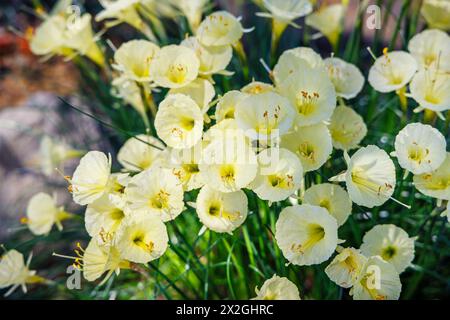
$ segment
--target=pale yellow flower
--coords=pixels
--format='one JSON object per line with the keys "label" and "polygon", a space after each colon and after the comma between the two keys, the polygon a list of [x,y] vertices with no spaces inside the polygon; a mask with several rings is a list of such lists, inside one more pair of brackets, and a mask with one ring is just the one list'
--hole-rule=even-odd
{"label": "pale yellow flower", "polygon": [[[301,17],[305,16],[312,12],[312,6],[309,0],[262,0],[263,4],[266,9],[270,12],[270,16],[275,20],[280,21],[278,22],[289,24],[294,20]],[[261,15],[265,17],[265,14]]]}
{"label": "pale yellow flower", "polygon": [[351,158],[345,153],[347,165],[347,171],[341,175],[328,179],[331,181],[345,181],[350,198],[354,203],[371,208],[375,206],[379,206],[386,202],[393,194],[396,182],[395,167],[389,156],[385,151],[374,145],[361,148],[353,154]]}
{"label": "pale yellow flower", "polygon": [[30,270],[29,267],[31,260],[31,254],[29,257],[25,265],[24,256],[19,252],[15,250],[11,250],[2,255],[0,261],[0,289],[6,288],[11,286],[11,288],[6,292],[5,297],[10,295],[12,293],[20,286],[25,294],[27,291],[26,284],[40,283],[45,282],[45,279],[41,277],[36,275],[36,271]]}
{"label": "pale yellow flower", "polygon": [[298,115],[298,125],[303,126],[315,124],[325,120],[329,120],[336,106],[336,93],[333,85],[325,69],[317,68],[313,69],[305,60],[301,59],[297,61],[298,66],[278,87],[280,93],[289,99],[296,110]]}
{"label": "pale yellow flower", "polygon": [[246,187],[252,182],[256,175],[258,166],[256,155],[242,134],[233,134],[235,130],[226,130],[225,133],[229,132],[231,134],[220,135],[221,130],[217,130],[218,137],[214,137],[204,149],[202,162],[199,165],[200,170],[205,177],[207,185],[218,191],[225,192],[234,192]]}
{"label": "pale yellow flower", "polygon": [[185,191],[188,191],[200,188],[204,185],[206,180],[199,168],[199,163],[201,160],[203,142],[201,141],[189,149],[168,149],[163,161],[162,163],[163,167],[170,169],[173,174],[182,186]]}
{"label": "pale yellow flower", "polygon": [[299,189],[303,176],[303,169],[300,161],[294,153],[286,149],[280,148],[268,148],[258,154],[258,161],[259,165],[257,175],[254,181],[251,183],[250,187],[262,200],[277,201],[284,200],[293,194]]}
{"label": "pale yellow flower", "polygon": [[431,69],[419,71],[413,78],[410,85],[411,96],[419,105],[419,109],[428,109],[437,112],[442,112],[450,109],[450,74],[439,72],[438,71]]}
{"label": "pale yellow flower", "polygon": [[260,289],[257,288],[255,289],[257,296],[251,300],[301,300],[299,291],[296,285],[285,277],[280,277],[274,274],[273,277],[265,281]]}
{"label": "pale yellow flower", "polygon": [[138,214],[127,216],[118,230],[115,240],[115,244],[120,254],[121,258],[137,263],[147,263],[162,256],[168,247],[168,236],[166,227],[159,217],[150,215]]}
{"label": "pale yellow flower", "polygon": [[309,126],[299,127],[300,120],[294,123],[294,130],[281,137],[281,146],[295,153],[299,158],[305,172],[313,171],[319,169],[328,159],[332,152],[332,142],[330,133],[326,125],[322,123]]}
{"label": "pale yellow flower", "polygon": [[236,90],[231,90],[226,93],[221,97],[220,97],[218,102],[216,106],[215,117],[216,122],[219,122],[225,119],[235,119],[235,113],[236,105],[242,100],[246,97],[246,94]]}
{"label": "pale yellow flower", "polygon": [[448,151],[444,162],[435,170],[429,173],[425,173],[420,175],[414,175],[413,180],[415,187],[422,193],[430,197],[439,199],[450,200],[450,154]]}
{"label": "pale yellow flower", "polygon": [[435,29],[429,29],[421,32],[412,37],[408,44],[408,50],[422,67],[442,70],[445,71],[450,71],[450,59],[448,58],[450,55],[450,36],[445,32]]}
{"label": "pale yellow flower", "polygon": [[201,109],[204,114],[209,110],[209,105],[213,99],[215,95],[215,90],[213,85],[208,80],[200,78],[196,79],[184,87],[171,89],[169,90],[169,94],[183,94],[192,98]]}
{"label": "pale yellow flower", "polygon": [[110,191],[111,187],[111,156],[98,151],[91,151],[82,157],[79,164],[75,170],[73,176],[70,180],[73,199],[77,204],[84,205],[91,203],[99,198],[106,193]]}
{"label": "pale yellow flower", "polygon": [[66,22],[63,16],[57,15],[55,16],[51,16],[44,20],[44,21],[36,30],[34,35],[30,41],[30,47],[32,52],[37,55],[51,55],[56,54],[67,55],[71,54],[71,50],[65,47],[64,31]]}
{"label": "pale yellow flower", "polygon": [[44,235],[49,233],[55,223],[59,230],[63,230],[62,221],[63,221],[72,217],[72,215],[65,211],[63,206],[58,207],[55,198],[43,192],[39,192],[32,197],[28,203],[26,212],[27,218],[27,224],[32,233],[36,235]]}
{"label": "pale yellow flower", "polygon": [[87,206],[85,214],[85,226],[89,235],[97,240],[99,244],[108,244],[114,239],[115,233],[125,218],[124,208],[113,202],[107,194],[103,196]]}
{"label": "pale yellow flower", "polygon": [[431,28],[435,28],[440,29],[446,31],[450,31],[450,2],[447,0],[424,0],[423,5],[422,3],[421,13],[424,18]]}
{"label": "pale yellow flower", "polygon": [[275,238],[285,258],[294,265],[312,265],[321,263],[329,259],[335,250],[338,242],[337,233],[337,224],[336,219],[329,214],[326,209],[316,206],[306,205],[297,205],[284,208],[281,212],[276,224]]}
{"label": "pale yellow flower", "polygon": [[139,82],[147,82],[151,81],[150,72],[150,66],[154,57],[159,50],[159,47],[150,41],[142,40],[132,40],[121,45],[117,50],[114,55],[115,64],[112,66],[117,70],[121,72],[126,78]]}
{"label": "pale yellow flower", "polygon": [[267,141],[271,139],[271,135],[275,132],[280,135],[285,134],[291,128],[295,113],[289,100],[274,92],[268,92],[255,95],[250,95],[239,101],[235,110],[235,118],[239,128],[243,130],[246,135],[252,139],[257,140]]}
{"label": "pale yellow flower", "polygon": [[346,6],[342,4],[334,4],[326,6],[321,6],[318,10],[314,12],[310,15],[306,17],[305,22],[308,25],[316,29],[325,36],[326,36],[335,49],[337,44],[339,36],[342,31],[343,24],[342,26],[344,16],[346,12]]}
{"label": "pale yellow flower", "polygon": [[210,0],[170,0],[170,2],[178,8],[186,17],[188,21],[192,31],[195,32],[200,24],[202,18],[202,14],[209,1]]}
{"label": "pale yellow flower", "polygon": [[396,137],[395,142],[395,150],[394,154],[397,158],[401,167],[415,174],[419,174],[428,173],[438,168],[444,161],[446,157],[446,141],[443,135],[436,129],[429,125],[425,125],[420,123],[410,123],[401,130]]}
{"label": "pale yellow flower", "polygon": [[39,151],[39,158],[41,169],[44,174],[49,176],[54,173],[56,168],[59,168],[62,163],[67,160],[80,157],[84,154],[84,151],[74,149],[62,141],[58,141],[53,139],[46,135],[41,139]]}
{"label": "pale yellow flower", "polygon": [[221,233],[225,232],[230,234],[244,222],[247,216],[248,208],[248,201],[245,193],[241,190],[235,192],[225,193],[216,190],[206,185],[199,192],[196,202],[196,211],[201,222],[210,230]]}
{"label": "pale yellow flower", "polygon": [[332,57],[324,60],[324,63],[328,71],[328,74],[335,88],[337,96],[347,99],[351,99],[357,96],[362,89],[365,81],[364,77],[359,69],[355,65],[348,63],[341,59]]}
{"label": "pale yellow flower", "polygon": [[273,85],[266,83],[258,81],[253,81],[248,84],[243,87],[242,87],[240,91],[245,94],[255,95],[270,92],[276,92],[276,90]]}
{"label": "pale yellow flower", "polygon": [[160,103],[155,120],[155,127],[159,137],[170,147],[180,149],[192,147],[202,138],[203,122],[204,119],[202,111],[193,99],[183,94],[173,94],[168,96]]}
{"label": "pale yellow flower", "polygon": [[217,46],[205,46],[200,43],[196,37],[189,37],[182,41],[181,45],[189,48],[195,51],[200,63],[199,70],[199,74],[203,76],[210,76],[214,74],[221,74],[228,75],[233,74],[225,70],[232,59],[232,49],[231,45]]}
{"label": "pale yellow flower", "polygon": [[199,72],[200,62],[193,50],[185,46],[177,45],[167,45],[169,46],[162,47],[155,56],[150,66],[150,76],[155,83],[159,86],[169,88],[177,88],[185,86],[197,78],[198,72]]}
{"label": "pale yellow flower", "polygon": [[197,31],[197,37],[200,42],[201,43],[206,46],[215,46],[234,45],[239,41],[243,34],[243,28],[238,19],[228,12],[224,11],[216,11],[204,19],[201,23]]}
{"label": "pale yellow flower", "polygon": [[368,259],[358,276],[350,293],[353,297],[354,300],[398,300],[401,292],[401,286],[400,278],[398,273],[393,265],[385,261],[379,256],[373,256]]}
{"label": "pale yellow flower", "polygon": [[355,283],[357,278],[365,264],[367,262],[367,258],[361,254],[359,250],[352,248],[343,248],[335,257],[330,264],[326,267],[325,272],[330,279],[338,285],[344,288],[348,288],[352,287]]}
{"label": "pale yellow flower", "polygon": [[143,0],[99,0],[99,1],[104,9],[96,15],[96,21],[100,21],[107,20],[106,27],[112,27],[117,25],[121,23],[126,23],[145,34],[152,41],[156,40],[154,33],[152,31],[142,19],[139,12],[139,7],[142,1]]}
{"label": "pale yellow flower", "polygon": [[365,234],[360,248],[362,253],[366,256],[380,256],[386,261],[394,265],[398,273],[402,273],[406,268],[410,266],[412,261],[414,258],[414,244],[415,238],[410,238],[404,230],[392,224],[380,225],[375,226]]}
{"label": "pale yellow flower", "polygon": [[130,180],[125,190],[125,195],[127,203],[126,207],[132,212],[145,214],[151,216],[155,216],[164,221],[174,220],[184,209],[183,194],[183,188],[181,184],[170,170],[155,166],[136,175]]}
{"label": "pale yellow flower", "polygon": [[343,105],[337,107],[334,111],[329,123],[328,128],[331,134],[333,146],[334,148],[344,150],[350,150],[358,147],[360,143],[367,133],[367,127],[362,117],[355,111],[351,108]]}
{"label": "pale yellow flower", "polygon": [[368,80],[372,87],[376,90],[383,93],[392,92],[400,89],[409,83],[415,74],[418,68],[417,62],[412,55],[404,51],[395,51],[389,52],[385,51],[384,55],[376,59],[374,65],[370,68]]}
{"label": "pale yellow flower", "polygon": [[153,164],[157,162],[165,146],[157,139],[148,135],[141,134],[127,140],[120,149],[117,155],[118,162],[128,171],[137,172],[150,168]]}
{"label": "pale yellow flower", "polygon": [[305,191],[303,198],[303,202],[307,204],[323,207],[323,208],[327,209],[328,213],[332,216],[337,220],[338,226],[342,226],[346,221],[350,215],[352,211],[352,203],[348,194],[343,188],[334,184],[324,183],[311,186],[310,188]]}
{"label": "pale yellow flower", "polygon": [[312,49],[308,47],[298,47],[296,48],[290,49],[283,52],[273,70],[274,83],[278,86],[281,84],[295,71],[303,68],[305,61],[312,69],[319,68],[324,68],[324,63],[320,55]]}
{"label": "pale yellow flower", "polygon": [[119,274],[121,269],[130,269],[132,264],[128,261],[121,258],[117,247],[112,245],[100,246],[95,239],[91,239],[87,247],[84,251],[82,256],[76,259],[75,265],[78,266],[82,263],[83,276],[88,281],[94,281],[101,277],[106,271],[107,273],[101,284],[105,283],[110,278],[113,273]]}

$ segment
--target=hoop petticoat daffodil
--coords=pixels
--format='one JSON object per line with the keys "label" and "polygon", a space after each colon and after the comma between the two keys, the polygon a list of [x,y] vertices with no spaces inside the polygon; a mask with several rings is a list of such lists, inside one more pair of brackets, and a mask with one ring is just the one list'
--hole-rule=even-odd
{"label": "hoop petticoat daffodil", "polygon": [[24,258],[22,254],[16,250],[11,250],[6,252],[1,256],[0,261],[0,289],[11,287],[5,294],[5,298],[6,297],[13,293],[20,286],[25,294],[27,290],[26,284],[44,283],[49,281],[37,275],[36,276],[36,271],[30,270],[29,266],[31,262],[32,254],[30,254],[25,265]]}
{"label": "hoop petticoat daffodil", "polygon": [[421,11],[422,16],[423,16],[430,27],[440,29],[446,31],[450,31],[450,2],[447,0],[424,0],[422,4]]}
{"label": "hoop petticoat daffodil", "polygon": [[421,67],[435,69],[445,72],[450,72],[450,36],[445,32],[435,29],[427,29],[411,38],[408,44],[408,50],[413,56]]}
{"label": "hoop petticoat daffodil", "polygon": [[95,16],[96,21],[100,21],[107,20],[105,24],[108,29],[122,23],[126,23],[130,25],[134,28],[141,32],[149,39],[156,42],[156,38],[152,30],[142,19],[138,11],[141,4],[142,0],[117,0],[113,1],[109,0],[98,0],[104,9]]}
{"label": "hoop petticoat daffodil", "polygon": [[301,28],[293,22],[296,19],[307,15],[311,13],[313,8],[309,0],[263,0],[262,2],[264,6],[270,13],[262,12],[255,13],[258,16],[272,19],[272,51],[276,50],[280,38],[287,26],[291,25],[297,28]]}
{"label": "hoop petticoat daffodil", "polygon": [[219,233],[223,233],[225,232],[230,234],[244,222],[247,216],[248,210],[248,202],[247,197],[243,191],[241,190],[225,193],[215,190],[207,185],[204,185],[197,196],[196,205],[197,214],[200,220],[206,228]]}
{"label": "hoop petticoat daffodil", "polygon": [[427,196],[435,198],[439,200],[450,200],[450,153],[447,151],[446,157],[444,161],[438,168],[431,172],[418,175],[414,175],[413,180],[414,186],[422,193]]}
{"label": "hoop petticoat daffodil", "polygon": [[63,228],[62,221],[72,218],[73,215],[65,211],[63,206],[57,208],[56,197],[40,192],[33,196],[28,203],[26,213],[27,217],[25,220],[27,225],[32,233],[36,235],[47,235],[55,224],[60,232]]}
{"label": "hoop petticoat daffodil", "polygon": [[273,277],[264,282],[260,289],[256,287],[255,289],[257,296],[251,300],[301,300],[299,291],[296,285],[288,279],[284,277],[280,277],[276,275],[271,276]]}
{"label": "hoop petticoat daffodil", "polygon": [[425,110],[429,110],[434,111],[442,120],[446,120],[442,112],[450,109],[450,74],[433,69],[429,69],[427,70],[423,69],[416,74],[413,78],[410,85],[410,96],[420,105],[413,112],[419,112]]}
{"label": "hoop petticoat daffodil", "polygon": [[360,248],[362,253],[367,257],[374,256],[379,256],[394,266],[399,274],[403,272],[406,268],[410,266],[413,259],[415,251],[414,246],[414,242],[416,238],[410,238],[404,230],[392,224],[380,225],[375,226],[365,234]]}
{"label": "hoop petticoat daffodil", "polygon": [[291,263],[295,265],[312,265],[321,263],[329,259],[335,250],[338,243],[336,219],[329,214],[326,209],[316,206],[305,204],[283,208],[276,223],[275,239],[285,258]]}
{"label": "hoop petticoat daffodil", "polygon": [[203,132],[203,128],[204,116],[200,108],[194,100],[185,94],[169,94],[160,104],[156,115],[154,124],[159,137],[170,147],[178,149],[183,149],[192,147],[201,139]]}
{"label": "hoop petticoat daffodil", "polygon": [[[139,172],[149,168],[153,165],[158,162],[164,149],[164,144],[154,137],[147,135],[141,134],[127,140],[118,151],[117,158],[118,161],[126,171],[135,172]],[[159,147],[157,149],[153,146]]]}
{"label": "hoop petticoat daffodil", "polygon": [[443,135],[436,129],[430,126],[419,123],[410,123],[403,128],[398,134],[395,139],[395,152],[391,153],[391,156],[396,156],[401,167],[414,174],[419,174],[428,173],[438,168],[444,161],[446,157],[446,141]]}
{"label": "hoop petticoat daffodil", "polygon": [[395,166],[389,156],[385,151],[374,145],[361,148],[350,157],[344,150],[344,157],[347,164],[347,171],[329,179],[329,181],[345,181],[350,198],[355,203],[370,208],[381,205],[389,199],[391,199],[400,204],[410,208],[410,207],[393,198],[392,197],[396,183]]}
{"label": "hoop petticoat daffodil", "polygon": [[167,45],[169,46],[162,47],[155,56],[150,66],[150,76],[156,85],[167,88],[179,88],[184,86],[196,79],[199,71],[200,62],[193,50],[187,47],[179,45]]}
{"label": "hoop petticoat daffodil", "polygon": [[334,86],[336,91],[336,95],[345,99],[351,99],[357,96],[362,89],[364,85],[365,80],[361,72],[355,65],[348,63],[341,59],[332,57],[324,60],[324,63],[327,70],[330,78]]}
{"label": "hoop petticoat daffodil", "polygon": [[160,49],[157,45],[149,41],[143,40],[131,40],[121,45],[114,54],[114,63],[112,66],[124,76],[128,79],[143,83],[147,83],[151,81],[150,72],[150,66],[155,56]]}
{"label": "hoop petticoat daffodil", "polygon": [[256,177],[249,187],[257,194],[259,198],[272,202],[285,200],[299,189],[303,176],[303,169],[299,158],[292,152],[286,149],[280,148],[269,148],[262,151],[258,155],[258,172]]}
{"label": "hoop petticoat daffodil", "polygon": [[350,295],[352,295],[354,300],[398,300],[401,292],[401,284],[399,275],[394,266],[388,262],[384,261],[380,256],[371,256],[364,265],[355,282],[354,285],[350,291]]}
{"label": "hoop petticoat daffodil", "polygon": [[357,249],[351,248],[346,248],[338,247],[338,253],[326,268],[325,267],[325,272],[330,279],[331,280],[338,285],[344,288],[350,288],[355,284],[356,280],[365,264],[367,262],[367,258]]}
{"label": "hoop petticoat daffodil", "polygon": [[165,225],[159,217],[146,214],[134,214],[126,217],[117,232],[114,244],[117,248],[122,259],[137,263],[147,263],[162,256],[168,247],[168,233]]}
{"label": "hoop petticoat daffodil", "polygon": [[136,214],[141,214],[159,217],[162,221],[169,221],[174,219],[184,210],[183,193],[183,189],[182,185],[175,176],[171,170],[154,166],[134,176],[133,176],[125,189],[126,209]]}
{"label": "hoop petticoat daffodil", "polygon": [[303,203],[322,207],[326,209],[330,215],[336,219],[338,226],[342,226],[346,221],[352,212],[352,202],[347,192],[343,188],[338,185],[326,183],[311,186],[305,192],[303,198]]}
{"label": "hoop petticoat daffodil", "polygon": [[368,130],[363,118],[354,110],[350,107],[344,105],[340,105],[333,111],[328,128],[331,134],[333,147],[342,150],[350,150],[358,147],[363,138],[367,135]]}
{"label": "hoop petticoat daffodil", "polygon": [[316,29],[326,37],[331,44],[333,48],[333,50],[337,50],[338,40],[343,28],[343,19],[347,10],[347,6],[343,4],[331,4],[333,5],[322,6],[316,11],[310,15],[306,17],[305,22],[308,25]]}

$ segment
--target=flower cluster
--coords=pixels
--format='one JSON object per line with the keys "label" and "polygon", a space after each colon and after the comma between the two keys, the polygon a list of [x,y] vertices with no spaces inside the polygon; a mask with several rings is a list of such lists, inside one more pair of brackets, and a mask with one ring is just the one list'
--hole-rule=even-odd
{"label": "flower cluster", "polygon": [[[46,141],[47,171],[66,159],[84,154],[74,172],[66,177],[74,203],[85,207],[84,223],[91,240],[84,250],[79,244],[73,261],[89,282],[103,277],[103,282],[122,269],[137,270],[167,253],[170,240],[169,224],[177,224],[178,217],[194,209],[198,218],[200,236],[206,231],[228,235],[243,227],[251,214],[255,214],[254,202],[263,201],[271,208],[281,208],[279,215],[271,211],[274,220],[273,241],[287,263],[297,266],[327,265],[324,271],[331,281],[344,288],[349,288],[354,299],[399,299],[401,290],[400,274],[411,266],[415,253],[415,238],[394,224],[377,224],[364,235],[359,249],[345,245],[347,239],[339,239],[338,235],[349,219],[354,205],[370,209],[381,206],[390,200],[409,209],[413,203],[404,204],[393,196],[400,186],[393,157],[406,174],[413,173],[413,185],[425,196],[438,199],[438,203],[450,200],[450,154],[447,150],[447,137],[431,125],[418,122],[409,123],[398,131],[390,153],[376,145],[363,143],[369,131],[364,119],[348,102],[360,95],[365,85],[365,77],[356,65],[335,56],[323,57],[310,47],[302,46],[284,51],[268,71],[272,82],[248,81],[234,90],[219,87],[217,79],[234,75],[228,69],[235,51],[243,62],[246,58],[240,39],[246,31],[240,19],[225,11],[216,11],[202,19],[202,9],[206,1],[161,1],[101,1],[105,9],[96,16],[97,21],[108,20],[108,27],[124,21],[148,36],[146,40],[131,40],[120,45],[113,53],[111,85],[115,96],[134,107],[143,118],[147,131],[127,139],[116,155],[120,169],[114,170],[112,155],[98,151],[80,152],[63,145],[56,147]],[[417,111],[435,112],[441,119],[450,107],[450,36],[439,29],[428,29],[412,37],[408,45],[408,52],[383,50],[383,56],[376,58],[368,74],[368,83],[379,93],[397,92],[406,111],[409,97],[418,103]],[[32,51],[39,55],[59,54],[68,57],[84,55],[101,66],[106,62],[90,28],[88,13],[74,20],[63,11],[48,15],[31,40]],[[313,11],[314,6],[308,0],[286,1],[264,0],[261,7],[269,11],[257,14],[273,20],[273,38],[278,39],[288,25],[296,26],[293,20],[306,15],[306,24],[320,31],[336,49],[348,3],[323,6]],[[35,235],[47,235],[55,224],[60,230],[64,221],[75,216],[56,204],[56,198],[39,192],[29,201],[25,222]],[[157,16],[172,17],[181,12],[187,19],[193,34],[176,44],[160,45],[153,31],[144,22],[142,16],[152,19],[157,30]],[[0,286],[30,283],[34,275],[11,250],[0,264]],[[299,288],[287,278],[275,275],[256,290],[257,299],[300,299]],[[425,1],[422,14],[437,27],[447,22],[435,16],[437,1]],[[323,168],[330,167],[330,158],[346,163],[346,171],[322,176]],[[2,280],[12,267],[21,273],[13,280]],[[155,94],[163,97],[157,104],[154,99]],[[311,183],[312,173],[321,177]]]}

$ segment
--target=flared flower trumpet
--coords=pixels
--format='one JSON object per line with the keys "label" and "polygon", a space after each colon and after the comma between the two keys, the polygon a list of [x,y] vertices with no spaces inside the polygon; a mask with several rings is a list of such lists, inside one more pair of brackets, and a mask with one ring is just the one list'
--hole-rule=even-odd
{"label": "flared flower trumpet", "polygon": [[276,275],[271,276],[273,277],[264,282],[259,290],[257,286],[255,289],[257,296],[252,300],[301,300],[299,291],[296,285],[288,279],[284,277],[280,277]]}
{"label": "flared flower trumpet", "polygon": [[225,193],[217,191],[206,185],[199,192],[196,202],[196,208],[197,214],[200,220],[206,228],[219,233],[227,233],[231,234],[234,230],[243,224],[247,216],[248,210],[248,201],[245,193],[241,190],[229,193]]}
{"label": "flared flower trumpet", "polygon": [[437,169],[444,161],[446,157],[446,141],[443,135],[436,129],[430,126],[419,123],[411,123],[404,127],[397,135],[395,141],[395,152],[393,153],[397,158],[401,167],[414,174],[420,174],[430,172]]}
{"label": "flared flower trumpet", "polygon": [[311,186],[310,188],[305,191],[303,198],[303,203],[321,207],[326,209],[330,215],[336,219],[338,226],[342,226],[346,222],[352,211],[352,203],[348,194],[343,188],[334,184],[324,183]]}
{"label": "flared flower trumpet", "polygon": [[414,244],[415,238],[410,238],[408,234],[402,229],[392,224],[380,225],[375,226],[364,235],[362,244],[361,245],[361,252],[366,256],[379,256],[394,266],[399,274],[403,272],[406,268],[410,266],[415,254]]}
{"label": "flared flower trumpet", "polygon": [[275,239],[285,258],[291,263],[295,265],[312,265],[321,263],[330,258],[336,248],[338,242],[337,233],[337,224],[336,219],[329,214],[326,209],[316,206],[306,204],[283,208],[276,223]]}
{"label": "flared flower trumpet", "polygon": [[389,199],[393,199],[392,197],[396,182],[395,168],[394,164],[387,153],[383,150],[373,145],[361,148],[350,158],[346,153],[344,153],[348,168],[346,172],[328,180],[333,181],[345,181],[349,195],[352,201],[359,205],[365,206],[369,208],[382,205]]}
{"label": "flared flower trumpet", "polygon": [[27,217],[25,221],[32,233],[36,235],[47,235],[55,224],[60,231],[63,229],[62,222],[73,217],[73,215],[65,211],[63,206],[57,206],[56,202],[56,198],[42,192],[39,192],[32,197],[29,202],[27,207],[26,214]]}

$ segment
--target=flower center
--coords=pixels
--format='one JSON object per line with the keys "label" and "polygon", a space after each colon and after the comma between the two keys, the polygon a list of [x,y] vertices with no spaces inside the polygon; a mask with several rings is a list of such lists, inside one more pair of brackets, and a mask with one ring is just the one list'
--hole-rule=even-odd
{"label": "flower center", "polygon": [[186,66],[181,64],[171,64],[169,68],[166,77],[172,82],[179,84],[184,82],[188,71]]}
{"label": "flower center", "polygon": [[299,113],[306,116],[311,114],[316,111],[318,99],[320,98],[320,94],[316,92],[310,93],[306,91],[302,91],[297,95],[296,100],[296,106]]}

